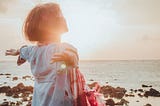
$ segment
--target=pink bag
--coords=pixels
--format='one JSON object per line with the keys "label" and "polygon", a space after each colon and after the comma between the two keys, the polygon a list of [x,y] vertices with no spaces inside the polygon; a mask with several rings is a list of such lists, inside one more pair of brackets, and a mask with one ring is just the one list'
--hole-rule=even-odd
{"label": "pink bag", "polygon": [[99,94],[96,90],[89,91],[86,89],[85,88],[86,85],[84,77],[81,72],[80,72],[78,68],[74,68],[76,69],[69,70],[70,82],[70,87],[72,94],[74,98],[74,106],[105,106],[105,105],[100,99],[102,98],[98,98],[103,95]]}

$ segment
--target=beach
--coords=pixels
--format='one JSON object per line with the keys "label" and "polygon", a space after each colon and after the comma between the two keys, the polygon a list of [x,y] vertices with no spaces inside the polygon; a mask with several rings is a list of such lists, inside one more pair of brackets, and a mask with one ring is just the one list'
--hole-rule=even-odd
{"label": "beach", "polygon": [[[159,92],[160,90],[160,60],[123,60],[115,61],[117,60],[114,61],[80,61],[80,65],[79,66],[81,71],[84,75],[86,80],[86,83],[89,84],[96,82],[97,82],[103,87],[105,87],[104,91],[107,89],[116,90],[112,93],[116,93],[118,87],[118,91],[123,94],[121,95],[124,96],[119,99],[120,98],[114,97],[110,97],[110,93],[106,99],[107,100],[111,99],[115,101],[113,102],[118,102],[123,99],[129,102],[126,104],[129,106],[149,106],[150,103],[151,105],[152,106],[159,106],[160,102],[160,97],[151,96],[149,95],[148,97],[144,94],[153,89]],[[0,87],[7,86],[14,87],[20,84],[19,86],[23,86],[26,90],[27,87],[29,93],[28,97],[26,101],[22,100],[25,98],[21,97],[19,98],[15,98],[12,96],[6,96],[5,92],[0,94],[0,104],[6,101],[17,102],[17,101],[21,101],[23,103],[19,105],[22,106],[26,106],[31,101],[32,93],[31,87],[33,87],[34,83],[34,79],[30,71],[30,67],[28,63],[26,63],[23,65],[18,67],[15,61],[1,61],[0,64]],[[107,91],[102,93],[108,93],[108,91]]]}

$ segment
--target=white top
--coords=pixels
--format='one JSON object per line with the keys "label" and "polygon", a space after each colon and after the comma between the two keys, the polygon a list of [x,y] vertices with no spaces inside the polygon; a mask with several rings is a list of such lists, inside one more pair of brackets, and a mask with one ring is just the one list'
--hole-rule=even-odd
{"label": "white top", "polygon": [[[52,58],[53,58],[54,53],[66,52],[74,62],[75,66],[79,65],[78,64],[78,57],[76,54],[77,50],[72,45],[65,43],[53,43],[51,44],[39,46],[32,46],[24,47],[20,49],[20,57],[26,60],[30,63],[32,73],[35,78],[34,90],[33,95],[32,106],[72,106],[73,104],[73,98],[71,94],[69,80],[68,76],[67,71],[63,71],[62,73],[58,73],[58,71],[65,70],[69,67],[73,67],[72,66],[68,66],[66,69],[62,69],[64,68],[64,62],[56,62],[52,64],[50,63]],[[63,68],[62,66],[63,63]]]}

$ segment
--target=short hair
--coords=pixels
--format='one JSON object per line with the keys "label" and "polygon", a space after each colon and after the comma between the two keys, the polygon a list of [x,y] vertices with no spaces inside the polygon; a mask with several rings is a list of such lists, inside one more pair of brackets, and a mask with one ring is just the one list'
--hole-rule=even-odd
{"label": "short hair", "polygon": [[57,33],[61,34],[67,32],[68,30],[66,22],[61,10],[58,4],[54,3],[47,3],[43,4],[40,4],[33,8],[28,15],[24,23],[23,28],[23,32],[25,36],[26,39],[32,42],[40,41],[44,41],[47,40],[47,36],[54,34],[52,33]]}

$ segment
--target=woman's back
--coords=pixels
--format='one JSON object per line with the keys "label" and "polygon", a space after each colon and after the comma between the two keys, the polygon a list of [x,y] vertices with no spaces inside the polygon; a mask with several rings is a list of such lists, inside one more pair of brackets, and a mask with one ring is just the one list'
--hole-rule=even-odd
{"label": "woman's back", "polygon": [[[51,43],[53,44],[35,46],[27,47],[22,48],[20,56],[25,59],[29,61],[31,66],[31,70],[33,75],[35,79],[34,92],[33,97],[33,101],[32,105],[35,106],[72,106],[73,98],[71,94],[69,80],[67,72],[65,69],[62,69],[61,65],[65,63],[63,62],[56,62],[52,64],[51,65],[51,60],[53,56],[54,53],[60,53],[65,51],[67,49],[77,50],[74,47],[66,43]],[[65,72],[59,74],[58,71],[62,71],[61,70]],[[78,59],[77,62],[75,61],[77,63],[78,63]]]}

